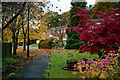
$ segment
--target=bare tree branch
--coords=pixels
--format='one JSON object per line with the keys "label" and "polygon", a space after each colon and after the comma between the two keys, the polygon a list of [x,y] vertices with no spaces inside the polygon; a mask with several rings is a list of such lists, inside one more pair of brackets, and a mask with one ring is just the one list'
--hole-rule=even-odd
{"label": "bare tree branch", "polygon": [[11,20],[9,21],[8,22],[5,26],[2,27],[2,30],[6,30],[4,29],[6,28],[18,17],[24,8],[26,3],[27,2],[24,2],[22,7]]}

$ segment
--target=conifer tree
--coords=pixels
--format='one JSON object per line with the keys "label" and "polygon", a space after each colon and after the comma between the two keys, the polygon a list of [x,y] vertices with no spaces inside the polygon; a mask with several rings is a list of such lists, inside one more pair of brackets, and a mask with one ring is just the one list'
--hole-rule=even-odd
{"label": "conifer tree", "polygon": [[[78,32],[71,31],[73,30],[71,29],[70,31],[66,31],[66,33],[68,37],[67,41],[65,42],[67,43],[65,47],[67,49],[77,49],[81,46],[80,45],[84,44],[84,41],[78,42],[79,38]],[[78,10],[74,8],[74,6],[84,8],[88,8],[86,6],[87,2],[71,2],[72,7],[71,8],[70,13],[70,24],[67,26],[71,28],[77,26],[78,24],[79,23],[75,23],[80,19],[78,17],[72,18],[71,16],[72,16],[78,13],[79,11]]]}

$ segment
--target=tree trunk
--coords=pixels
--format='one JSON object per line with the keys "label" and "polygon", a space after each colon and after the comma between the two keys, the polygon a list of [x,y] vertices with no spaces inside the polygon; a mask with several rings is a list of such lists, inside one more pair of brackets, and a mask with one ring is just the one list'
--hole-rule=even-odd
{"label": "tree trunk", "polygon": [[99,54],[98,54],[100,59],[101,57],[102,59],[103,52],[100,51],[102,50],[98,49]]}
{"label": "tree trunk", "polygon": [[19,29],[16,36],[16,49],[18,49],[18,41]]}
{"label": "tree trunk", "polygon": [[23,51],[27,50],[26,49],[26,35],[24,35],[24,40],[23,47]]}
{"label": "tree trunk", "polygon": [[4,32],[3,34],[3,29],[2,32],[2,42],[4,38],[3,36]]}
{"label": "tree trunk", "polygon": [[29,57],[29,2],[28,4],[28,39],[27,50],[27,57]]}
{"label": "tree trunk", "polygon": [[[4,33],[2,29],[2,42],[4,38],[3,35]],[[3,28],[3,24],[2,22],[2,26]]]}
{"label": "tree trunk", "polygon": [[16,49],[18,49],[18,36],[16,36]]}
{"label": "tree trunk", "polygon": [[23,46],[23,51],[27,50],[26,49],[26,34],[24,29],[24,25],[23,22],[24,24],[23,18],[24,20],[24,15],[20,15],[22,16],[22,28],[24,39],[23,37],[24,41]]}
{"label": "tree trunk", "polygon": [[13,54],[17,55],[16,54],[16,43],[15,36],[15,32],[13,32],[13,37],[12,35],[13,43]]}

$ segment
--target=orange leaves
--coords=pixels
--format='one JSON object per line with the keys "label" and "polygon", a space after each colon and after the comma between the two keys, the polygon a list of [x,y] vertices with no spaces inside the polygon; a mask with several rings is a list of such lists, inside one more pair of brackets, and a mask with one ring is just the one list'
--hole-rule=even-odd
{"label": "orange leaves", "polygon": [[74,71],[73,73],[72,71],[72,74],[76,74],[78,73]]}
{"label": "orange leaves", "polygon": [[81,66],[79,66],[77,67],[80,72],[82,72],[82,70]]}
{"label": "orange leaves", "polygon": [[[50,54],[54,52],[54,49],[30,49],[30,55],[34,54],[35,52],[36,56],[38,54]],[[27,53],[27,49],[26,51],[24,51],[21,49],[17,49],[17,54],[22,56],[25,57],[26,57]],[[59,51],[60,51],[60,50],[59,49]]]}

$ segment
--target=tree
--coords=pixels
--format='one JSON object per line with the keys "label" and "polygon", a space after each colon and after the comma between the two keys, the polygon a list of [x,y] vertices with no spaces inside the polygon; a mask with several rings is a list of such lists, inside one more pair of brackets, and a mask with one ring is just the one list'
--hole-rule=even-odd
{"label": "tree", "polygon": [[9,27],[10,31],[11,29],[12,35],[12,40],[14,45],[13,46],[13,54],[16,54],[16,51],[18,39],[19,30],[21,27],[21,22],[20,21],[22,20],[15,19],[11,25]]}
{"label": "tree", "polygon": [[[105,13],[109,13],[109,8],[119,8],[120,7],[119,4],[120,6],[120,1],[118,2],[97,2],[94,6],[92,10],[93,11],[101,11]],[[97,15],[95,14],[90,15],[92,16],[92,19],[98,19]]]}
{"label": "tree", "polygon": [[67,25],[71,22],[69,21],[70,17],[70,12],[69,11],[67,12],[63,12],[65,13],[61,14],[60,24],[61,26],[66,25]]}
{"label": "tree", "polygon": [[[56,12],[49,11],[49,12],[45,14],[43,18],[47,18],[42,21],[47,23],[46,26],[48,26],[48,29],[54,27],[58,27],[56,28],[63,26],[67,26],[65,25],[69,24],[69,12],[64,12],[63,14],[59,14]],[[65,34],[64,31],[64,29],[58,29],[60,30],[55,30],[54,32],[55,36],[58,36],[58,38],[62,45],[63,47],[63,38]]]}
{"label": "tree", "polygon": [[[5,18],[7,19],[6,22],[3,22],[3,27],[2,30],[3,30],[6,28],[18,17],[24,8],[26,4],[26,2],[23,3],[21,7],[21,3],[2,3],[2,6],[5,6],[3,7],[2,12],[3,13],[3,20]],[[15,11],[15,13],[14,16],[12,15],[10,18],[10,19],[8,18],[10,16],[10,14],[8,14],[8,11],[12,11],[12,12]],[[18,11],[16,10],[16,6],[18,10],[18,7],[21,8]],[[5,17],[4,16],[6,16],[7,15],[7,18]],[[4,23],[7,23],[4,25]],[[9,9],[7,10],[7,9]],[[8,15],[7,14],[8,14]],[[9,15],[9,16],[8,15]],[[9,20],[9,21],[8,21]]]}
{"label": "tree", "polygon": [[23,45],[23,51],[27,50],[26,49],[26,38],[27,30],[25,30],[24,21],[24,15],[20,16],[22,17],[22,29],[24,42]]}
{"label": "tree", "polygon": [[[87,9],[89,13],[89,15],[94,15],[93,12],[94,5],[89,5],[89,7]],[[93,19],[92,16],[91,18]]]}
{"label": "tree", "polygon": [[[60,22],[58,22],[59,26],[62,26],[67,27],[65,26],[69,24],[69,19],[70,15],[69,12],[63,12],[65,13],[61,14]],[[60,28],[58,35],[60,43],[61,41],[62,48],[64,46],[63,39],[63,38],[65,35],[65,31],[64,30],[65,28],[61,29]]]}
{"label": "tree", "polygon": [[[65,42],[67,43],[65,47],[67,49],[78,49],[80,45],[81,45],[85,42],[81,41],[83,42],[78,42],[79,38],[78,32],[75,32],[71,30],[70,32],[66,31],[66,33],[68,37],[67,41]],[[67,26],[70,27],[70,28],[78,25],[80,23],[75,23],[80,19],[76,17],[77,18],[71,18],[71,16],[72,16],[79,12],[77,9],[73,8],[73,6],[81,7],[84,8],[88,8],[86,6],[87,2],[75,2],[73,3],[72,1],[71,5],[72,5],[70,12],[70,24]]]}
{"label": "tree", "polygon": [[54,27],[58,27],[59,26],[58,23],[59,21],[60,23],[61,15],[57,14],[59,13],[57,12],[48,11],[44,16],[44,18],[46,18],[45,22],[47,22],[46,26],[48,26],[48,29]]}
{"label": "tree", "polygon": [[[92,54],[97,53],[101,58],[102,53],[99,51],[102,49],[106,51],[107,54],[109,52],[112,51],[118,52],[118,48],[120,45],[120,19],[119,21],[120,17],[120,15],[119,17],[120,12],[118,8],[114,9],[110,9],[110,13],[104,13],[100,11],[94,11],[95,14],[98,14],[98,17],[104,19],[96,21],[101,23],[101,25],[97,24],[96,23],[95,21],[91,20],[90,19],[91,16],[89,15],[87,10],[79,7],[74,7],[81,11],[79,13],[74,15],[73,17],[72,15],[72,18],[77,17],[81,17],[83,18],[78,20],[79,24],[75,27],[73,27],[73,31],[79,32],[80,37],[79,35],[80,40],[79,41],[85,40],[85,44],[84,44],[79,48],[80,52],[90,52]],[[81,26],[85,25],[84,26],[84,27]]]}
{"label": "tree", "polygon": [[[24,3],[20,3],[18,2],[14,3],[10,2],[12,3],[3,3],[3,11],[2,9],[3,13],[2,21],[3,25],[2,23],[3,29],[4,31],[5,29],[8,30],[7,28],[9,28],[9,31],[10,29],[13,34],[13,38],[12,36],[13,40],[14,46],[14,54],[16,54],[16,50],[18,39],[19,34],[20,30],[21,30],[21,26],[20,26],[22,22],[20,21],[22,21],[20,16],[19,15],[23,16],[21,15],[24,15],[25,18],[27,18],[26,14],[27,16],[27,9],[26,2]],[[44,11],[42,9],[40,6],[44,6],[43,3],[43,2],[39,3],[29,3],[30,7],[30,19],[28,19],[32,22],[36,20],[36,18],[38,22],[38,18],[41,16],[39,15],[37,15]],[[24,32],[26,31],[22,32],[24,33],[24,37],[25,37],[25,33]],[[37,14],[36,15],[33,16],[33,14]],[[22,25],[22,30],[23,28],[23,24]],[[19,29],[16,28],[20,27]],[[27,21],[23,21],[25,22]],[[18,22],[19,21],[21,22]],[[27,23],[24,23],[25,24]],[[4,33],[3,34],[4,36]]]}
{"label": "tree", "polygon": [[97,11],[101,11],[105,13],[108,13],[109,12],[109,8],[119,8],[119,6],[120,2],[97,2],[95,5],[93,10]]}

